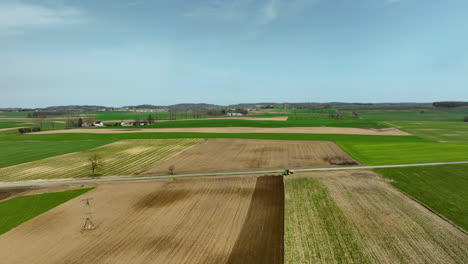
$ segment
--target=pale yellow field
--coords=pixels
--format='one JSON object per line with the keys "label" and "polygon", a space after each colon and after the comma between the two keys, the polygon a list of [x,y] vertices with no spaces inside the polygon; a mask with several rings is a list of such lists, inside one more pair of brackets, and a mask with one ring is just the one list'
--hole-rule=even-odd
{"label": "pale yellow field", "polygon": [[94,154],[98,154],[101,158],[102,166],[97,172],[101,175],[128,175],[137,173],[149,168],[196,144],[205,141],[202,139],[137,139],[133,140],[125,140],[84,151],[66,154],[21,164],[0,169],[0,182],[11,181],[18,181],[44,179],[50,179],[69,178],[86,177],[91,174],[90,163],[87,159]]}

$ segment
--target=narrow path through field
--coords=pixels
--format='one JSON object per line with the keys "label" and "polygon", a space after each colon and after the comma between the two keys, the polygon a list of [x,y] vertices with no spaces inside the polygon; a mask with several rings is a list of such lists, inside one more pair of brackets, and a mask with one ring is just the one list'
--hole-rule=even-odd
{"label": "narrow path through field", "polygon": [[[22,187],[31,186],[35,186],[52,185],[68,183],[71,184],[81,183],[102,182],[120,181],[139,180],[153,179],[174,178],[205,176],[239,175],[252,174],[280,173],[284,170],[269,170],[265,171],[249,171],[209,173],[189,174],[170,175],[135,177],[115,176],[115,178],[84,179],[80,180],[70,180],[35,182],[22,182],[9,184],[5,183],[0,184],[0,188]],[[455,162],[447,162],[425,163],[404,164],[390,165],[362,166],[322,168],[300,169],[287,168],[298,172],[319,171],[348,170],[370,169],[379,168],[411,167],[422,166],[451,165],[449,164],[468,164],[468,161],[459,161]]]}
{"label": "narrow path through field", "polygon": [[261,127],[188,127],[186,128],[122,128],[118,129],[94,128],[89,128],[85,129],[81,128],[64,130],[50,130],[33,133],[36,134],[51,134],[74,133],[110,134],[117,133],[138,133],[177,132],[215,133],[284,133],[291,134],[289,133],[312,134],[342,134],[365,135],[383,135],[406,136],[411,135],[395,128],[359,128],[337,127],[267,127],[269,128]]}

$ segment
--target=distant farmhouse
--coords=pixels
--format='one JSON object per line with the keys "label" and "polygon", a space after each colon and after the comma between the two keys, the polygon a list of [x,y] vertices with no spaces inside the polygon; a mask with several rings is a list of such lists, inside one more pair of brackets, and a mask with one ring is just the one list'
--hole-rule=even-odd
{"label": "distant farmhouse", "polygon": [[101,121],[95,121],[93,124],[93,126],[102,127],[104,126],[104,123]]}
{"label": "distant farmhouse", "polygon": [[232,112],[234,113],[227,113],[227,116],[243,116],[243,114],[241,113],[236,113]]}

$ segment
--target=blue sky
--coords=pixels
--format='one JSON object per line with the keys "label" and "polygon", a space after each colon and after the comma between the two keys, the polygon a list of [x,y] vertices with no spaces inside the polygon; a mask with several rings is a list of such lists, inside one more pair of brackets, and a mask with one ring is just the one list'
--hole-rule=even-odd
{"label": "blue sky", "polygon": [[202,102],[220,104],[230,104],[244,102],[325,102],[334,101],[357,102],[429,102],[439,100],[468,100],[468,0],[233,0],[229,1],[211,0],[0,0],[0,107],[35,107],[72,104],[91,104],[117,106],[148,103],[162,105],[187,102]]}

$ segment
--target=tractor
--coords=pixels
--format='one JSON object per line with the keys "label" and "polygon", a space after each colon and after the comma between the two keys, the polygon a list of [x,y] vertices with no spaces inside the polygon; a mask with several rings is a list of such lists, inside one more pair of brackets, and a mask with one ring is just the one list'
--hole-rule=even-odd
{"label": "tractor", "polygon": [[293,172],[295,171],[287,169],[282,172],[282,176],[287,176],[295,173]]}

